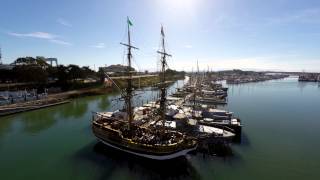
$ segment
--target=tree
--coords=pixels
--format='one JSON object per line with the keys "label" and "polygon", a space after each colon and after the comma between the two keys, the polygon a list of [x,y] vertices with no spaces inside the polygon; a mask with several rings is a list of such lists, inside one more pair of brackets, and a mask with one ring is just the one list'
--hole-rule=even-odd
{"label": "tree", "polygon": [[100,67],[97,74],[98,74],[98,76],[101,82],[104,82],[105,76],[106,76],[105,73],[104,69],[101,67]]}
{"label": "tree", "polygon": [[34,82],[42,84],[47,82],[48,77],[48,73],[45,70],[38,66],[26,65],[20,65],[22,66],[17,66],[13,68],[14,75],[18,82]]}
{"label": "tree", "polygon": [[41,66],[39,67],[45,68],[49,67],[49,65],[46,61],[46,58],[41,56],[37,56],[35,60],[37,65]]}
{"label": "tree", "polygon": [[68,79],[68,71],[67,67],[63,66],[64,65],[60,65],[57,67],[56,74],[53,74],[54,77],[57,78],[59,83],[62,84],[66,84]]}
{"label": "tree", "polygon": [[85,77],[83,72],[81,68],[79,66],[71,64],[72,65],[70,65],[67,67],[68,71],[68,79],[73,80],[73,81],[80,78],[84,78]]}
{"label": "tree", "polygon": [[13,64],[18,65],[35,65],[39,66],[43,68],[47,68],[49,66],[48,63],[47,63],[45,58],[41,56],[37,56],[36,58],[30,57],[21,57],[16,59]]}
{"label": "tree", "polygon": [[1,69],[0,72],[0,82],[14,81],[16,80],[14,72],[11,70],[5,69]]}
{"label": "tree", "polygon": [[87,66],[83,66],[81,69],[84,77],[92,77],[96,75],[96,72],[92,70]]}

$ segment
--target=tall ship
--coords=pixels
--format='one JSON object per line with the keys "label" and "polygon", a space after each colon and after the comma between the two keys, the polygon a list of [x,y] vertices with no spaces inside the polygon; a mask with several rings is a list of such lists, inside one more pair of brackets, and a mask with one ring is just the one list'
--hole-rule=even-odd
{"label": "tall ship", "polygon": [[121,98],[125,101],[123,109],[112,112],[100,112],[94,113],[92,124],[92,129],[94,134],[101,142],[110,147],[130,154],[150,159],[161,160],[166,160],[184,156],[189,152],[195,150],[197,147],[197,141],[192,137],[187,136],[178,131],[170,129],[165,126],[166,120],[165,121],[166,102],[165,69],[166,71],[167,63],[166,58],[170,55],[166,52],[165,45],[165,37],[163,28],[161,25],[161,50],[157,51],[161,56],[161,67],[160,78],[161,80],[159,106],[158,111],[156,111],[152,114],[147,116],[146,121],[153,121],[162,124],[161,128],[154,126],[146,126],[145,124],[137,123],[133,103],[134,90],[132,82],[132,65],[131,67],[132,53],[132,49],[138,49],[131,44],[130,33],[130,27],[132,24],[128,17],[127,22],[127,27],[128,43],[120,43],[127,47],[127,68],[126,72],[127,80],[126,87],[121,89]]}

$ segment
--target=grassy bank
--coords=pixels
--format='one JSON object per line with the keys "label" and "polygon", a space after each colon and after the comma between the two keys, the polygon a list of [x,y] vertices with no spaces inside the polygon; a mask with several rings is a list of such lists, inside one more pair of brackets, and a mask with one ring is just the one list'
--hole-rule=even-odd
{"label": "grassy bank", "polygon": [[[154,86],[159,83],[160,83],[160,79],[159,76],[154,76],[150,77],[145,77],[137,78],[133,79],[133,87],[136,88],[137,88],[141,87],[139,88]],[[125,88],[127,85],[127,80],[125,79],[117,79],[113,81],[121,88]],[[166,81],[174,81],[184,79],[184,76],[170,76],[172,77],[167,77]]]}
{"label": "grassy bank", "polygon": [[69,91],[62,93],[57,94],[56,96],[63,96],[64,98],[71,99],[86,96],[88,96],[103,95],[111,93],[117,91],[113,88],[106,88],[102,86],[98,87],[96,87],[83,89],[77,90]]}
{"label": "grassy bank", "polygon": [[[118,91],[118,89],[113,86],[114,87],[110,87],[106,88],[101,83],[100,85],[96,85],[91,87],[74,90],[56,94],[51,96],[63,97],[68,99],[73,98],[81,97],[85,96],[102,95]],[[137,78],[133,79],[133,87],[135,88],[139,88],[154,86],[160,82],[160,80],[159,76],[149,76],[151,77],[147,77]],[[127,84],[127,80],[125,79],[118,79],[114,80],[120,88],[125,88]],[[171,77],[166,80],[169,81],[174,81],[182,79],[184,79],[184,76],[171,76]]]}
{"label": "grassy bank", "polygon": [[[102,95],[114,93],[118,91],[118,90],[115,86],[111,87],[104,87],[104,85],[100,83],[101,84],[90,84],[90,86],[86,87],[82,86],[78,86],[79,89],[76,89],[62,92],[53,94],[49,94],[47,98],[45,99],[36,100],[11,104],[1,106],[1,108],[9,107],[13,106],[24,106],[25,103],[29,103],[47,101],[45,102],[52,101],[62,101],[75,98],[87,96]],[[140,88],[153,86],[159,83],[160,81],[159,76],[151,76],[147,77],[137,78],[133,79],[133,84],[134,88]],[[127,83],[127,79],[118,79],[114,81],[122,88],[125,88]],[[185,77],[177,76],[172,76],[166,80],[173,82],[180,79],[182,79]]]}

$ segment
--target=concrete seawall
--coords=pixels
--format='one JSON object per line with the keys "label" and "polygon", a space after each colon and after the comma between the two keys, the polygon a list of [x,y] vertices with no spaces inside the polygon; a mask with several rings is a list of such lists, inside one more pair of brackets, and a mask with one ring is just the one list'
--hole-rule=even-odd
{"label": "concrete seawall", "polygon": [[0,116],[5,116],[18,113],[23,112],[44,108],[58,105],[65,104],[71,102],[68,100],[63,100],[63,101],[51,103],[46,104],[32,105],[22,107],[18,107],[12,108],[14,107],[8,108],[1,108],[0,111]]}

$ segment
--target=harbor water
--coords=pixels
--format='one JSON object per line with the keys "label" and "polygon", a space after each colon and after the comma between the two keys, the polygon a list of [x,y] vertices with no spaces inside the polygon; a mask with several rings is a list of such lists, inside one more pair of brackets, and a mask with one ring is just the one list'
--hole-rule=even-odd
{"label": "harbor water", "polygon": [[[241,143],[231,144],[232,154],[224,157],[204,155],[199,153],[191,154],[186,157],[167,162],[151,161],[135,157],[107,148],[96,140],[91,130],[91,119],[93,111],[105,111],[114,110],[122,106],[122,102],[115,100],[119,97],[117,93],[99,96],[90,96],[77,99],[68,104],[23,113],[0,118],[0,180],[33,179],[91,179],[207,179],[235,179],[239,180],[274,179],[289,179],[293,180],[308,179],[320,179],[320,130],[320,87],[317,83],[299,82],[295,76],[281,80],[274,80],[262,82],[242,84],[229,86],[228,104],[225,108],[231,111],[242,120],[243,127]],[[150,101],[158,96],[157,91],[148,88],[137,92],[136,105]],[[179,81],[170,86],[169,93],[177,87],[182,86],[183,82]]]}

